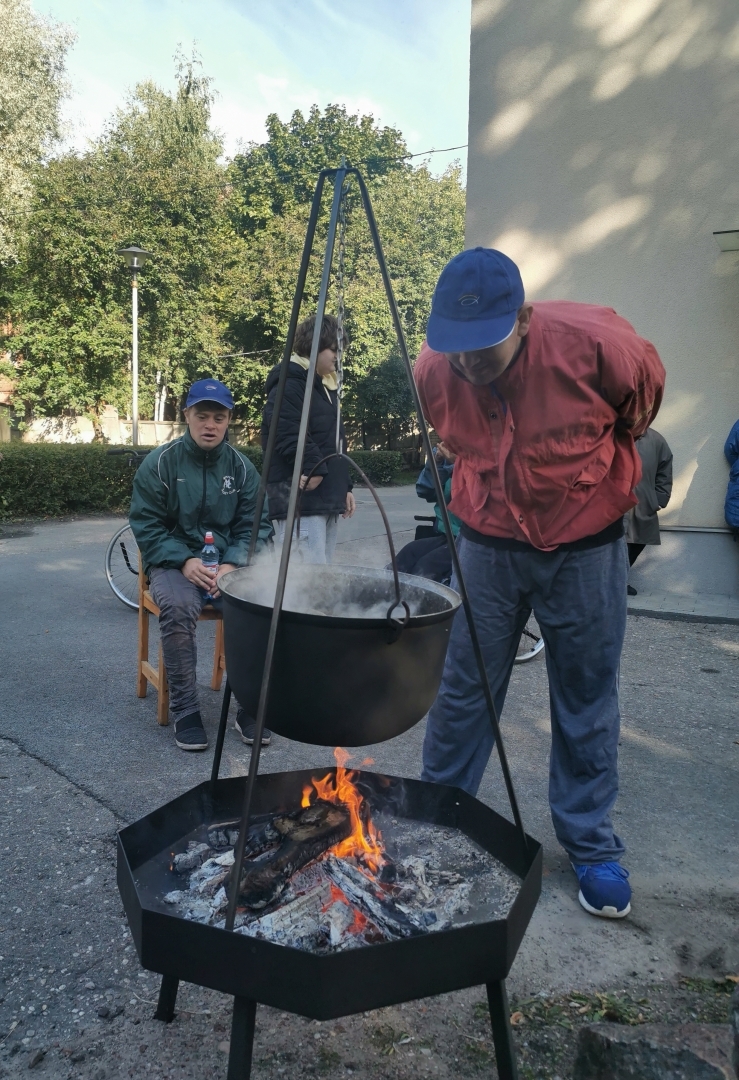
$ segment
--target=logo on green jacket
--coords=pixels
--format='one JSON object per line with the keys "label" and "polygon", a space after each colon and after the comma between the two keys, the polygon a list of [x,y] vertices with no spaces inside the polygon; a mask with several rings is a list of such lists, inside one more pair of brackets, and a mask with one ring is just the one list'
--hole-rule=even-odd
{"label": "logo on green jacket", "polygon": [[225,495],[230,495],[235,493],[235,481],[233,476],[227,475],[223,477],[221,492]]}

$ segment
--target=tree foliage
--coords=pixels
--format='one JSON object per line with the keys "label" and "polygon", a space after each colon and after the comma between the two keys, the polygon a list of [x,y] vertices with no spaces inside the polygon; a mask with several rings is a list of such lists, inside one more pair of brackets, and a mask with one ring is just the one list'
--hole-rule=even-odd
{"label": "tree foliage", "polygon": [[[426,165],[413,169],[405,163],[406,145],[395,129],[373,127],[370,117],[351,116],[339,106],[329,106],[323,116],[314,108],[307,122],[298,111],[287,125],[270,116],[267,141],[236,158],[231,168],[237,227],[249,244],[250,257],[239,309],[232,314],[231,337],[246,351],[279,348],[287,325],[311,201],[320,168],[337,165],[343,156],[359,164],[366,179],[411,353],[415,354],[422,343],[431,295],[442,266],[463,246],[464,198],[459,167],[452,166],[441,178],[434,177]],[[377,445],[390,448],[413,428],[412,403],[400,359],[386,299],[356,183],[348,181],[344,291],[347,325],[352,343],[347,357],[345,411],[350,432],[366,446]],[[313,258],[303,299],[306,315],[317,297],[322,258]],[[327,185],[315,245],[316,255],[324,251],[332,189]],[[338,288],[335,259],[330,303],[335,307]]]}
{"label": "tree foliage", "polygon": [[[250,145],[230,162],[222,162],[222,143],[209,125],[213,87],[196,62],[178,59],[176,91],[168,93],[151,83],[140,84],[88,152],[53,158],[38,172],[13,295],[11,348],[17,365],[17,398],[28,416],[79,412],[95,418],[106,403],[130,411],[130,281],[116,248],[135,242],[154,254],[140,276],[140,412],[154,416],[156,387],[166,385],[169,416],[174,419],[182,391],[195,378],[211,374],[229,382],[237,402],[237,415],[255,435],[261,414],[265,376],[284,345],[310,205],[319,169],[337,165],[343,157],[359,164],[368,183],[411,351],[420,347],[432,290],[441,267],[463,244],[464,193],[457,168],[435,178],[425,166],[411,169],[401,133],[336,105],[294,114],[287,124],[270,115],[265,143]],[[392,448],[411,428],[412,407],[369,234],[355,184],[347,195],[345,294],[346,320],[352,343],[347,357],[345,406],[349,429],[362,445]],[[332,191],[329,183],[324,194],[315,249],[303,299],[303,317],[315,306]],[[337,284],[334,277],[329,307],[336,308]]]}
{"label": "tree foliage", "polygon": [[0,266],[15,258],[19,219],[27,209],[31,195],[33,170],[59,136],[59,105],[67,90],[64,74],[65,56],[75,36],[68,28],[40,18],[32,11],[30,0],[0,0]]}
{"label": "tree foliage", "polygon": [[152,416],[158,372],[175,402],[187,382],[209,371],[223,350],[229,303],[228,290],[234,267],[244,259],[243,245],[234,232],[226,209],[225,170],[218,162],[222,147],[209,127],[211,94],[209,80],[198,75],[195,62],[180,64],[176,93],[169,95],[150,83],[139,84],[126,106],[117,112],[99,142],[86,154],[68,154],[51,161],[39,175],[33,199],[33,218],[22,251],[12,345],[19,358],[17,394],[29,412],[40,415],[74,411],[97,415],[103,404],[113,404],[123,413],[130,411],[130,278],[115,249],[136,242],[154,255],[139,279],[141,383],[141,412]]}

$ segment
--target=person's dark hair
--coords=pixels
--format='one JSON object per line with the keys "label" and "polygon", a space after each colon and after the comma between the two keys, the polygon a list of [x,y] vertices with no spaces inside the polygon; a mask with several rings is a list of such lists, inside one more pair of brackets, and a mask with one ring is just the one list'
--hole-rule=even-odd
{"label": "person's dark hair", "polygon": [[[316,315],[311,315],[297,326],[292,350],[299,356],[309,359],[315,325]],[[335,348],[337,343],[338,323],[336,317],[326,313],[323,317],[318,351],[320,352],[327,348]],[[343,337],[344,349],[348,346],[349,341],[346,329],[343,327]]]}

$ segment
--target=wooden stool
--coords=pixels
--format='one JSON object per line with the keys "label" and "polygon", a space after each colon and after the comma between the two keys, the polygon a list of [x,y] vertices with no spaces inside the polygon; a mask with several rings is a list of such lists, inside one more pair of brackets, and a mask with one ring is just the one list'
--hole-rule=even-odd
{"label": "wooden stool", "polygon": [[[140,565],[139,572],[138,658],[137,673],[137,697],[144,698],[147,693],[147,682],[151,684],[158,692],[157,721],[162,726],[168,725],[169,691],[167,676],[160,638],[158,667],[154,668],[149,662],[149,614],[159,617],[160,610],[148,589],[148,582]],[[209,605],[200,612],[199,621],[217,621],[211,688],[215,691],[220,691],[225,662],[224,638],[222,613]]]}

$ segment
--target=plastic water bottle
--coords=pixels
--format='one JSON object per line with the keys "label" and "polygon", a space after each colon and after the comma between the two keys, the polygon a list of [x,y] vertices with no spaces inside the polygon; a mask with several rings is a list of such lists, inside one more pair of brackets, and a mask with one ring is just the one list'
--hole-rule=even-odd
{"label": "plastic water bottle", "polygon": [[[205,535],[205,542],[201,552],[201,560],[204,567],[208,570],[212,572],[214,580],[219,564],[219,552],[217,547],[215,546],[212,532],[208,531]],[[208,593],[204,599],[211,600],[214,598]]]}

